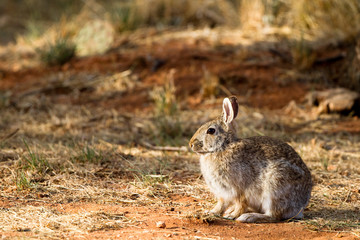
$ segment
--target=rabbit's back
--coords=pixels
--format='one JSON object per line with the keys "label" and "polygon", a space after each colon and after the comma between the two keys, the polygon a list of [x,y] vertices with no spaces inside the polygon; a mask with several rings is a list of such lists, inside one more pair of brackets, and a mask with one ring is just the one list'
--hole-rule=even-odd
{"label": "rabbit's back", "polygon": [[[261,136],[257,136],[238,140],[231,144],[227,148],[218,159],[224,166],[228,166],[229,174],[228,179],[232,179],[231,185],[236,188],[240,195],[245,195],[250,207],[260,212],[266,212],[267,209],[277,209],[282,211],[285,209],[298,209],[302,206],[306,206],[310,197],[312,185],[310,172],[300,157],[291,146],[279,140],[273,138]],[[283,215],[295,215],[292,212],[288,214],[284,213]]]}
{"label": "rabbit's back", "polygon": [[239,186],[239,182],[242,189],[245,188],[249,185],[251,185],[258,181],[261,182],[271,181],[278,185],[283,183],[311,181],[311,174],[307,167],[301,158],[291,146],[286,143],[274,138],[263,136],[257,136],[248,138],[241,139],[229,145],[225,151],[219,153],[218,160],[228,167],[232,179],[236,179],[234,183]]}

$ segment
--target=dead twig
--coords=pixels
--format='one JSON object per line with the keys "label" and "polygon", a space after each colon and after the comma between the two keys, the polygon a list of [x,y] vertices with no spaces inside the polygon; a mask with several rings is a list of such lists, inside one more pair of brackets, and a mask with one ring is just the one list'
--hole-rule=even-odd
{"label": "dead twig", "polygon": [[146,142],[143,141],[139,144],[147,148],[158,151],[174,151],[187,152],[189,151],[187,147],[183,146],[179,147],[167,146],[154,146],[147,142]]}
{"label": "dead twig", "polygon": [[16,129],[9,134],[6,135],[0,139],[0,142],[3,142],[9,139],[15,135],[19,130],[19,128]]}

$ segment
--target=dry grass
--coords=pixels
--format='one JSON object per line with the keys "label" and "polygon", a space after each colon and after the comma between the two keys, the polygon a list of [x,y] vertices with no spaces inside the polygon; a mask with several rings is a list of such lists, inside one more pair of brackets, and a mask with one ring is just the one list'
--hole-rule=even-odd
{"label": "dry grass", "polygon": [[238,22],[237,10],[232,2],[226,0],[206,1],[195,1],[183,0],[179,1],[161,0],[152,1],[140,0],[136,0],[130,2],[120,3],[116,5],[112,11],[114,21],[117,27],[121,31],[128,30],[132,30],[143,27],[155,26],[159,28],[171,26],[186,26],[190,25],[201,26],[209,26],[226,25],[235,26]]}
{"label": "dry grass", "polygon": [[323,40],[328,39],[335,42],[344,39],[355,39],[357,36],[360,29],[359,21],[360,15],[360,3],[355,0],[343,1],[337,0],[325,1],[321,0],[313,1],[304,0],[302,1],[290,1],[291,3],[289,7],[292,19],[293,27],[300,32],[308,34],[314,38],[322,39]]}
{"label": "dry grass", "polygon": [[[145,206],[161,207],[173,196],[191,197],[198,200],[199,204],[194,212],[185,211],[177,217],[198,219],[208,223],[215,219],[198,213],[211,207],[213,200],[200,177],[197,160],[192,154],[186,153],[154,151],[133,145],[134,135],[146,139],[146,132],[140,128],[158,124],[152,119],[140,114],[123,116],[110,109],[85,109],[80,106],[75,106],[56,104],[47,106],[33,104],[24,111],[15,111],[10,108],[0,108],[2,117],[0,125],[8,125],[12,129],[21,129],[16,135],[2,142],[0,165],[2,201],[16,201],[20,203],[15,206],[4,206],[0,212],[0,225],[3,232],[30,232],[36,236],[55,237],[64,234],[86,234],[92,231],[121,228],[136,225],[140,219],[132,215],[103,211],[98,209],[69,212],[54,209],[50,204],[88,203],[134,207]],[[332,122],[327,123],[320,119],[304,124],[304,118],[290,118],[283,116],[274,117],[274,113],[240,106],[238,128],[242,136],[248,136],[261,134],[273,136],[288,140],[301,155],[311,169],[316,183],[310,204],[305,213],[306,219],[301,221],[309,229],[317,231],[340,231],[351,232],[358,235],[360,230],[359,214],[360,202],[359,183],[360,170],[359,160],[359,136],[342,134],[327,134],[328,129],[332,127]],[[196,125],[218,114],[218,109],[205,115],[203,111],[179,112],[181,125]],[[123,89],[114,76],[106,84],[102,81],[93,84],[101,95],[100,89],[117,88]],[[301,126],[295,135],[289,135],[285,128],[290,124]],[[172,203],[181,208],[185,206],[181,203]]]}
{"label": "dry grass", "polygon": [[184,130],[179,120],[180,108],[178,101],[176,97],[176,87],[174,83],[174,75],[176,71],[175,69],[171,69],[166,75],[164,80],[165,84],[163,87],[154,87],[154,88],[150,95],[154,102],[154,108],[153,112],[155,125],[152,125],[151,129],[149,133],[153,135],[154,140],[157,145],[175,145],[184,144],[183,137]]}
{"label": "dry grass", "polygon": [[108,229],[112,229],[113,230],[121,228],[125,226],[136,225],[136,221],[127,217],[123,214],[116,214],[99,211],[93,212],[89,212],[85,210],[78,213],[66,213],[43,207],[26,206],[28,207],[17,207],[0,209],[0,221],[3,227],[2,231],[9,231],[26,232],[31,231],[37,234],[44,235],[44,236],[49,235],[55,232],[89,232]]}

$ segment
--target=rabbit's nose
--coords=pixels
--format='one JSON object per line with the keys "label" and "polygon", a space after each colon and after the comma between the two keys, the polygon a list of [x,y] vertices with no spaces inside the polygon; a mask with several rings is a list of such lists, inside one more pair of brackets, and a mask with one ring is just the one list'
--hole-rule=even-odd
{"label": "rabbit's nose", "polygon": [[192,148],[192,150],[195,145],[196,139],[191,139],[189,143],[190,148]]}
{"label": "rabbit's nose", "polygon": [[192,139],[189,143],[189,147],[190,145],[191,149],[196,150],[194,149],[200,148],[202,147],[202,143],[197,139]]}

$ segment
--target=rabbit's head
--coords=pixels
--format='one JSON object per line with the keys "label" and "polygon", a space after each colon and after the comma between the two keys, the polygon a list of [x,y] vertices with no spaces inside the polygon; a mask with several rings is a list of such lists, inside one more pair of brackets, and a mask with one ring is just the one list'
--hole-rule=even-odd
{"label": "rabbit's head", "polygon": [[232,96],[223,100],[223,110],[222,115],[215,119],[211,121],[204,124],[198,129],[190,140],[189,145],[193,151],[197,153],[202,154],[217,152],[224,150],[227,145],[232,142],[236,139],[236,133],[233,121],[236,117],[238,112],[238,105],[236,97]]}

